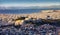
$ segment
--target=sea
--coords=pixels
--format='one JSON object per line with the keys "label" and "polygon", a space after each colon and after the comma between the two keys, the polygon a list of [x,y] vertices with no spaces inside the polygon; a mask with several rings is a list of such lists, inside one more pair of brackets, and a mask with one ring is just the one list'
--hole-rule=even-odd
{"label": "sea", "polygon": [[0,9],[0,14],[27,14],[40,12],[43,10],[60,10],[60,8],[42,8],[44,9],[41,8],[39,9]]}

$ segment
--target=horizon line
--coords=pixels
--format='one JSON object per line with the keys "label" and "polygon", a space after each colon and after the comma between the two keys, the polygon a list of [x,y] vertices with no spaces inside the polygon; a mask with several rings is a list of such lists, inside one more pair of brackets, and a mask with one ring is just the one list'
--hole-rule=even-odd
{"label": "horizon line", "polygon": [[25,7],[36,6],[44,7],[45,6],[51,6],[56,5],[56,6],[60,5],[59,3],[37,3],[27,4],[29,3],[25,4],[24,3],[20,4],[0,4],[0,7]]}

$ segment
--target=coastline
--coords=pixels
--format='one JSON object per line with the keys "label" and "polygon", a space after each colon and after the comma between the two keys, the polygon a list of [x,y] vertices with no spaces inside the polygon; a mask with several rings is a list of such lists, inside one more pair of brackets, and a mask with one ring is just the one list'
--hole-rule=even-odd
{"label": "coastline", "polygon": [[23,16],[27,16],[31,18],[32,16],[32,18],[36,18],[47,19],[47,16],[49,16],[53,19],[60,19],[60,10],[42,10],[42,12],[35,13],[27,14],[0,14],[0,16],[4,17],[5,16],[6,17],[11,16],[16,17],[14,16],[18,17]]}

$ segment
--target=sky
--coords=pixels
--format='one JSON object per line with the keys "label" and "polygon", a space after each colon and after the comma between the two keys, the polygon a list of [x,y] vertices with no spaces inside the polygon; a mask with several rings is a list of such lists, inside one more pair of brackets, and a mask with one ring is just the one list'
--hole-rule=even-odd
{"label": "sky", "polygon": [[25,6],[23,7],[35,6],[49,6],[56,5],[60,5],[60,0],[0,0],[0,6],[10,7],[11,6],[23,6],[21,7]]}

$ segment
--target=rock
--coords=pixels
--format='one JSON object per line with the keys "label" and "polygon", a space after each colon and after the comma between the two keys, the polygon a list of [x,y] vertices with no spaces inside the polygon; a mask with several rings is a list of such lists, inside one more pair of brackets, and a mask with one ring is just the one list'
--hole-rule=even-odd
{"label": "rock", "polygon": [[15,23],[15,25],[22,25],[24,21],[25,20],[16,20]]}

